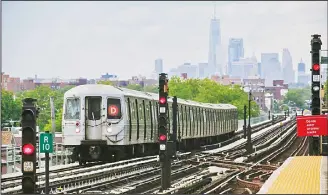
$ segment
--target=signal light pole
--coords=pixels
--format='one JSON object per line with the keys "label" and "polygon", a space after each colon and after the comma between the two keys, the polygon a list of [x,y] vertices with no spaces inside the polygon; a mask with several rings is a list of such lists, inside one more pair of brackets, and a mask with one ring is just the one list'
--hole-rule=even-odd
{"label": "signal light pole", "polygon": [[168,106],[167,100],[168,94],[168,83],[167,74],[163,73],[162,72],[159,76],[159,119],[158,123],[159,135],[159,157],[161,164],[161,190],[165,190],[169,188],[170,187],[171,165],[171,158],[170,154],[171,144],[169,144],[167,140],[168,140],[167,135],[168,137],[168,110],[167,112]]}
{"label": "signal light pole", "polygon": [[246,125],[247,121],[247,107],[248,106],[244,105],[244,122],[243,129],[244,135],[244,139],[246,139],[247,133],[247,123]]}
{"label": "signal light pole", "polygon": [[250,155],[253,151],[253,150],[251,138],[251,123],[250,125],[251,121],[250,123],[251,115],[251,108],[252,94],[250,90],[249,92],[249,100],[248,98],[249,104],[249,117],[248,115],[249,119],[248,123],[247,140],[247,151]]}
{"label": "signal light pole", "polygon": [[36,171],[36,127],[37,126],[36,121],[38,113],[35,104],[34,104],[36,100],[31,98],[27,98],[23,100],[23,105],[21,121],[22,131],[22,186],[23,194],[32,194],[36,193],[36,184],[37,180]]}
{"label": "signal light pole", "polygon": [[[312,35],[311,46],[311,50],[312,66],[311,70],[312,90],[311,88],[312,94],[312,115],[321,115],[321,109],[320,88],[320,77],[321,79],[320,72],[320,52],[322,43],[320,39],[321,35],[314,34],[316,35]],[[320,141],[319,136],[312,136],[314,137],[309,137],[309,155],[319,155],[320,151]]]}

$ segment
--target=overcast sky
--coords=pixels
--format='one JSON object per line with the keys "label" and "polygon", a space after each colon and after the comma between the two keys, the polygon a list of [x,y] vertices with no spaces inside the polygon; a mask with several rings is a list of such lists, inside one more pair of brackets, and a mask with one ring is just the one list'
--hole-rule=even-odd
{"label": "overcast sky", "polygon": [[[2,70],[10,75],[24,78],[36,75],[43,78],[51,77],[72,78],[80,77],[97,78],[106,72],[117,74],[122,78],[138,74],[149,75],[154,68],[154,62],[156,58],[163,58],[165,71],[187,62],[193,63],[206,62],[208,57],[209,31],[210,20],[213,15],[213,2],[206,1],[200,2],[97,2],[90,1],[80,2],[10,2],[2,2],[2,47],[3,51]],[[288,2],[235,2],[217,2],[217,16],[221,21],[222,42],[225,49],[224,54],[227,55],[228,38],[244,38],[245,56],[250,56],[254,53],[259,61],[262,52],[272,52],[281,54],[283,48],[288,48],[293,56],[294,69],[302,57],[309,69],[310,57],[310,44],[311,34],[322,34],[323,48],[327,48],[327,2],[304,2],[300,1]]]}

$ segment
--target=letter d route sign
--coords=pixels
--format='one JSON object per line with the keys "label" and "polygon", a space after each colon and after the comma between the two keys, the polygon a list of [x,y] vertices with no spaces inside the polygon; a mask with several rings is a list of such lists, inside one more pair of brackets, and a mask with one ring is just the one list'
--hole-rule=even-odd
{"label": "letter d route sign", "polygon": [[41,133],[39,137],[40,137],[39,145],[40,147],[40,153],[53,153],[53,137],[51,133]]}

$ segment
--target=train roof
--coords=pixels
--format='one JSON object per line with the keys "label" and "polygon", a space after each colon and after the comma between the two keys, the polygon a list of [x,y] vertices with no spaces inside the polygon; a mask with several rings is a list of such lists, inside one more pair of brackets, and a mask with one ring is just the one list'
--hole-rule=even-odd
{"label": "train roof", "polygon": [[[159,96],[158,94],[154,93],[138,91],[125,88],[122,88],[108,85],[96,84],[88,84],[86,85],[80,85],[69,90],[64,94],[64,98],[68,97],[81,96],[87,96],[96,94],[99,95],[106,95],[110,94],[114,96],[126,96],[142,98],[152,100],[158,100]],[[220,109],[237,109],[237,107],[233,105],[229,104],[215,104],[198,102],[190,100],[180,99],[182,98],[177,98],[178,103],[181,104],[191,105],[209,108]],[[173,97],[168,97],[168,102],[173,102]]]}

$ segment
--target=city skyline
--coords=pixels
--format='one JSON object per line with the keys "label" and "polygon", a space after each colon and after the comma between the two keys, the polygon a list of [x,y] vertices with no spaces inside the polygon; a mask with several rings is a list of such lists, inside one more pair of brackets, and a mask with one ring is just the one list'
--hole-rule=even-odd
{"label": "city skyline", "polygon": [[[24,78],[32,77],[36,74],[43,78],[56,77],[68,78],[77,77],[97,78],[106,71],[124,78],[128,78],[137,74],[149,75],[154,69],[154,60],[158,58],[163,59],[165,72],[186,62],[194,64],[202,63],[208,60],[209,27],[210,21],[213,16],[213,4],[208,2],[83,2],[3,2],[3,72]],[[310,44],[311,34],[322,34],[323,49],[327,48],[327,17],[326,2],[217,2],[216,9],[217,17],[220,21],[221,37],[224,54],[227,58],[229,38],[242,38],[244,43],[245,57],[251,57],[254,52],[259,62],[261,53],[278,53],[281,61],[282,48],[288,48],[293,59],[293,67],[296,72],[298,63],[301,57],[309,70],[310,60]],[[91,14],[84,14],[87,9]]]}

